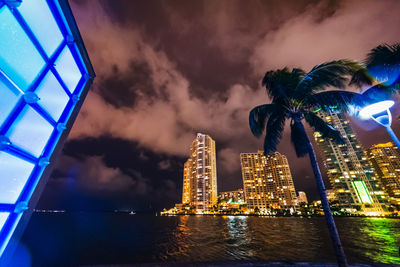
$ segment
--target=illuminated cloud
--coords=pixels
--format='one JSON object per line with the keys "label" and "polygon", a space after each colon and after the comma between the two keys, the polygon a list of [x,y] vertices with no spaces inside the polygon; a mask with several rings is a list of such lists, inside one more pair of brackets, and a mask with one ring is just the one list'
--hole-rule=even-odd
{"label": "illuminated cloud", "polygon": [[[253,2],[231,1],[189,2],[178,6],[173,3],[167,2],[149,10],[145,3],[102,3],[90,1],[72,2],[72,7],[97,75],[94,85],[70,134],[70,140],[106,136],[128,140],[154,152],[170,155],[188,156],[189,147],[197,131],[209,134],[216,140],[219,183],[231,188],[241,184],[239,152],[255,152],[262,147],[262,140],[253,137],[248,128],[248,112],[254,106],[268,102],[265,90],[260,87],[260,81],[266,70],[281,68],[285,66],[309,69],[316,64],[338,58],[362,59],[371,48],[385,42],[392,43],[398,41],[400,20],[399,16],[400,8],[397,1],[344,1],[333,4],[327,1],[321,1],[317,4],[306,1],[272,2],[257,1]],[[309,187],[311,182],[303,177],[312,176],[308,160],[295,157],[287,134],[279,147],[280,152],[288,156],[296,186],[300,189]],[[370,142],[367,135],[360,132],[359,136],[367,146]],[[380,132],[375,134],[384,142],[386,135]]]}
{"label": "illuminated cloud", "polygon": [[273,69],[285,67],[301,67],[308,70],[314,66],[323,62],[341,58],[347,58],[355,60],[363,60],[370,49],[382,43],[393,43],[399,41],[399,31],[400,19],[397,15],[400,11],[400,6],[397,1],[342,1],[338,8],[329,16],[321,19],[320,16],[326,6],[318,5],[301,15],[290,19],[281,25],[277,30],[266,33],[264,37],[257,42],[251,60],[255,72],[262,74],[267,69]]}

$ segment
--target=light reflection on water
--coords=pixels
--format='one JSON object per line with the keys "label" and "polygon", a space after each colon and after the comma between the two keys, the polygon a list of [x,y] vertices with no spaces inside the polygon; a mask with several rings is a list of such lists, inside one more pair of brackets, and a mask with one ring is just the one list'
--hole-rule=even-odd
{"label": "light reflection on water", "polygon": [[[282,218],[234,216],[210,217],[190,216],[173,217],[180,222],[166,244],[160,244],[159,251],[165,250],[162,257],[156,257],[155,260],[183,262],[202,261],[228,261],[232,260],[253,261],[319,262],[334,262],[335,260],[325,223],[323,218]],[[336,218],[337,223],[346,254],[351,262],[364,263],[379,262],[383,263],[400,264],[398,253],[400,242],[400,220],[376,218]]]}
{"label": "light reflection on water", "polygon": [[357,220],[357,223],[346,223],[346,242],[344,245],[356,253],[353,253],[359,257],[355,258],[361,261],[364,257],[376,262],[389,263],[396,264],[400,264],[399,250],[400,242],[400,221],[393,219],[367,218],[365,219]]}
{"label": "light reflection on water", "polygon": [[[133,216],[117,214],[66,214],[34,214],[22,239],[22,245],[31,253],[34,266],[53,266],[63,262],[72,265],[119,264],[162,262],[210,262],[255,261],[304,262],[334,263],[335,259],[324,218],[265,217],[229,216],[176,216],[166,217],[142,215]],[[398,253],[400,242],[400,220],[379,218],[335,218],[345,251],[350,263],[381,263],[400,264]],[[36,245],[39,239],[41,246]]]}

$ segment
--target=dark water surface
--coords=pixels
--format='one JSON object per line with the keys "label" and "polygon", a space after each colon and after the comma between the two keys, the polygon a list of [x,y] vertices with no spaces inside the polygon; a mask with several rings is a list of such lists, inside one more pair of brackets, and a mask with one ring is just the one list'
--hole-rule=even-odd
{"label": "dark water surface", "polygon": [[[18,260],[37,266],[110,264],[161,263],[253,261],[312,262],[326,263],[335,262],[333,251],[325,224],[324,218],[283,218],[232,216],[181,216],[171,217],[147,215],[134,215],[111,213],[80,213],[48,214],[37,213],[33,215],[15,255]],[[381,263],[400,264],[399,252],[400,240],[400,220],[377,218],[335,218],[347,256],[350,263]]]}

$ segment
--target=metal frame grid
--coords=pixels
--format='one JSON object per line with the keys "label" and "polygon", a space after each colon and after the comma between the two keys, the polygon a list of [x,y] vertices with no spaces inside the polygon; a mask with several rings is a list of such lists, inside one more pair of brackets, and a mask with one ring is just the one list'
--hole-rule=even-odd
{"label": "metal frame grid", "polygon": [[[0,231],[0,257],[25,211],[29,209],[30,201],[43,174],[53,157],[53,152],[59,144],[60,138],[65,135],[64,131],[71,126],[71,121],[75,120],[76,114],[71,118],[72,113],[77,113],[81,105],[80,100],[81,94],[84,93],[83,98],[86,94],[89,86],[94,77],[94,73],[89,61],[78,31],[74,22],[72,13],[65,14],[65,6],[70,11],[68,3],[61,0],[45,0],[55,20],[63,38],[62,42],[51,56],[47,55],[45,50],[35,34],[18,9],[21,3],[21,0],[0,0],[0,11],[3,9],[8,9],[45,62],[45,66],[36,76],[36,77],[24,93],[0,66],[0,80],[11,90],[17,90],[21,92],[17,103],[5,120],[0,126],[0,152],[4,152],[29,163],[34,164],[34,168],[15,203],[0,203],[0,212],[5,212],[9,213],[8,217]],[[39,158],[26,150],[12,143],[7,136],[7,133],[13,125],[18,124],[17,118],[26,107],[33,109],[53,127],[52,132]],[[37,103],[38,99],[36,92],[48,73],[52,73],[67,95],[69,99],[57,122],[47,110]],[[58,72],[55,64],[61,53],[68,47],[81,74],[79,81],[75,89],[71,93],[62,77],[64,75]],[[2,178],[0,172],[0,183]]]}

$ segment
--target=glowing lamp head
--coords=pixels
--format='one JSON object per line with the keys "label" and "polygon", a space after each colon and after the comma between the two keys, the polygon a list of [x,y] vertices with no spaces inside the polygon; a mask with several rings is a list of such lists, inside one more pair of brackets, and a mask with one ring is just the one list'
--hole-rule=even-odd
{"label": "glowing lamp head", "polygon": [[374,115],[381,113],[387,110],[394,105],[394,101],[390,100],[384,100],[386,101],[382,101],[368,105],[364,107],[360,110],[359,115],[362,118],[370,118]]}

